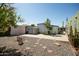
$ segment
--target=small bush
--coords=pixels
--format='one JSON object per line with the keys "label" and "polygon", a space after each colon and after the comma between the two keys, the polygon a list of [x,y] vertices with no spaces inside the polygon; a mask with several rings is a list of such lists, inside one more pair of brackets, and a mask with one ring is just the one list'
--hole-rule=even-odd
{"label": "small bush", "polygon": [[77,33],[76,33],[73,39],[74,39],[74,47],[78,47],[79,49],[79,34]]}
{"label": "small bush", "polygon": [[74,36],[70,36],[69,34],[69,40],[72,45],[77,48],[79,48],[79,34],[78,34]]}
{"label": "small bush", "polygon": [[0,32],[0,36],[9,36],[10,34],[11,33],[7,31],[5,32]]}
{"label": "small bush", "polygon": [[77,48],[79,48],[79,32],[78,34],[76,27],[75,29],[75,33],[73,35],[72,25],[70,28],[69,40],[72,45]]}
{"label": "small bush", "polygon": [[74,47],[75,47],[79,48],[79,38],[75,38],[74,41]]}

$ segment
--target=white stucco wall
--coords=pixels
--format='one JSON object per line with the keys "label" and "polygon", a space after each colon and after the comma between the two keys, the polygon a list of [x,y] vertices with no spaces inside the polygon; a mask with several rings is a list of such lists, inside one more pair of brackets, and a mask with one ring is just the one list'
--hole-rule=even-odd
{"label": "white stucco wall", "polygon": [[52,33],[53,33],[57,34],[58,32],[58,28],[60,27],[53,26]]}
{"label": "white stucco wall", "polygon": [[18,35],[25,34],[25,26],[19,26],[15,28],[13,27],[11,27],[11,31],[10,34],[13,35]]}
{"label": "white stucco wall", "polygon": [[37,25],[39,29],[40,34],[41,33],[47,33],[48,30],[47,29],[44,24],[39,24]]}
{"label": "white stucco wall", "polygon": [[[48,31],[44,24],[38,24],[39,32],[42,33],[48,33]],[[52,26],[53,28],[51,32],[52,33],[58,33],[58,28],[60,27],[56,26]]]}
{"label": "white stucco wall", "polygon": [[38,32],[38,28],[36,27],[28,26],[27,28],[28,34],[37,34]]}
{"label": "white stucco wall", "polygon": [[38,32],[38,28],[33,28],[33,34],[37,34]]}

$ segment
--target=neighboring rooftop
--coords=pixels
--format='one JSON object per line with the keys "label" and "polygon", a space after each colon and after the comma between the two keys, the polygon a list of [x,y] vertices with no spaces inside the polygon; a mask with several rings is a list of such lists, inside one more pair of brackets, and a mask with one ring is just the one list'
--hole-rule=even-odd
{"label": "neighboring rooftop", "polygon": [[[36,24],[39,25],[44,25],[44,23],[38,23],[40,24]],[[50,25],[53,26],[58,27],[60,26],[54,25]]]}
{"label": "neighboring rooftop", "polygon": [[36,25],[45,24],[43,23],[39,23]]}
{"label": "neighboring rooftop", "polygon": [[51,26],[58,27],[60,26],[54,25]]}

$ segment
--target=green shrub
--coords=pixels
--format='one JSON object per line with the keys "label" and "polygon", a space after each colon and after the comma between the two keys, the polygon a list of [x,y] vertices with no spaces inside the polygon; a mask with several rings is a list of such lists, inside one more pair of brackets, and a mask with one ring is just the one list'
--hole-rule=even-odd
{"label": "green shrub", "polygon": [[0,31],[0,36],[9,36],[10,35],[11,27],[8,27],[10,28],[6,31]]}
{"label": "green shrub", "polygon": [[77,48],[79,48],[79,34],[78,34],[74,36],[69,36],[69,40],[72,45]]}
{"label": "green shrub", "polygon": [[74,40],[74,47],[79,47],[79,33],[75,33]]}
{"label": "green shrub", "polygon": [[75,29],[75,33],[73,35],[72,25],[70,28],[69,40],[72,45],[77,48],[79,48],[79,32],[78,34],[76,27]]}
{"label": "green shrub", "polygon": [[0,36],[9,36],[10,34],[10,32],[6,31],[8,32],[0,32]]}
{"label": "green shrub", "polygon": [[79,49],[79,38],[74,38],[74,47],[78,47]]}

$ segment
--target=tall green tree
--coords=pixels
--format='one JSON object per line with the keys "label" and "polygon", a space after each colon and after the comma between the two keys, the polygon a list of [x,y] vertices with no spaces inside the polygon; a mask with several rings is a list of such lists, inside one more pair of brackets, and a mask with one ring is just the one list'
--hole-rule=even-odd
{"label": "tall green tree", "polygon": [[15,9],[12,5],[14,4],[12,4],[8,3],[10,4],[6,3],[1,3],[0,6],[0,31],[4,32],[8,31],[9,27],[14,26],[15,27],[17,23],[17,22],[21,20],[20,16],[17,16]]}
{"label": "tall green tree", "polygon": [[64,20],[62,23],[62,28],[64,28]]}
{"label": "tall green tree", "polygon": [[34,27],[35,25],[36,24],[32,24],[30,25]]}
{"label": "tall green tree", "polygon": [[65,24],[66,31],[67,33],[68,27],[68,18],[66,18],[66,26]]}
{"label": "tall green tree", "polygon": [[45,25],[48,30],[48,34],[50,34],[51,30],[52,30],[51,21],[47,18],[45,22]]}

